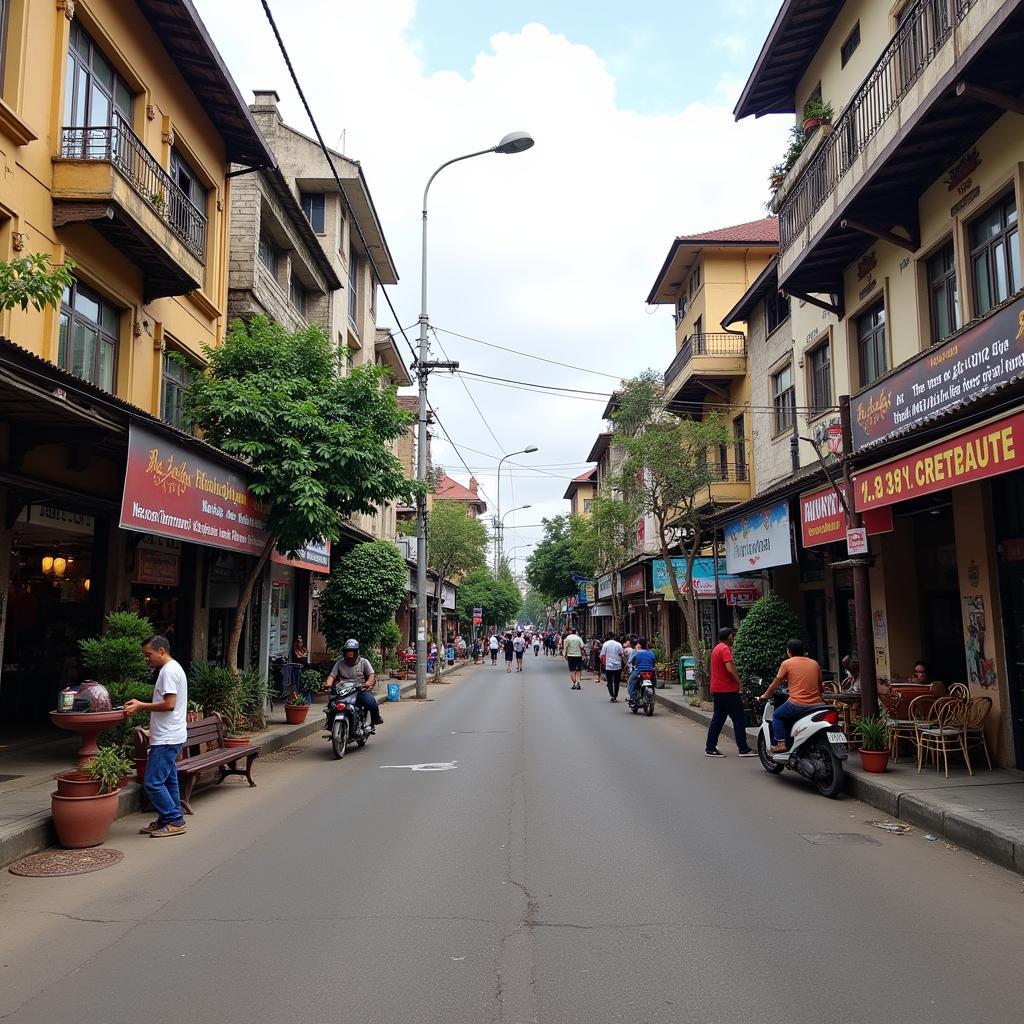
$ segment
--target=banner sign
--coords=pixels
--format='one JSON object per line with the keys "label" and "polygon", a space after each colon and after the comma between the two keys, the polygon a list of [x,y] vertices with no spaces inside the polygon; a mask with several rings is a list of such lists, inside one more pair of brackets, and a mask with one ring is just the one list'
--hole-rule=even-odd
{"label": "banner sign", "polygon": [[296,553],[296,557],[290,558],[281,554],[275,549],[272,553],[271,558],[273,562],[304,569],[314,572],[330,574],[330,542],[315,541],[307,544]]}
{"label": "banner sign", "polygon": [[92,535],[94,531],[95,521],[92,515],[73,511],[50,505],[33,503],[19,513],[17,521],[56,528],[65,533]]}
{"label": "banner sign", "polygon": [[942,344],[928,349],[888,377],[854,398],[852,412],[853,450],[858,450],[868,444],[880,441],[949,409],[978,398],[1024,371],[1024,297]]}
{"label": "banner sign", "polygon": [[[726,559],[720,558],[718,562],[718,596],[726,596],[731,592],[736,594],[745,593],[752,595],[751,601],[761,595],[761,581],[741,578],[727,573]],[[714,598],[716,594],[716,585],[714,560],[709,557],[699,557],[694,560],[693,571],[693,583],[694,593],[700,598]],[[672,597],[671,585],[664,560],[659,559],[652,562],[652,590],[666,597]],[[677,583],[681,593],[686,593],[686,557],[673,557],[672,563],[677,576]]]}
{"label": "banner sign", "polygon": [[597,594],[600,599],[607,598],[612,596],[612,575],[609,573],[599,578],[597,582]]}
{"label": "banner sign", "polygon": [[473,625],[477,626],[482,624],[482,608],[474,608],[472,615],[472,621]]}
{"label": "banner sign", "polygon": [[1006,473],[1024,466],[1024,412],[956,435],[936,445],[856,475],[854,481],[856,508],[861,510],[890,505],[944,490],[956,486]]}
{"label": "banner sign", "polygon": [[622,593],[627,595],[630,594],[642,593],[644,589],[644,571],[643,567],[638,567],[622,575]]}
{"label": "banner sign", "polygon": [[134,582],[144,584],[177,587],[179,583],[180,558],[178,554],[143,546],[137,548]]}
{"label": "banner sign", "polygon": [[[800,496],[801,516],[801,541],[804,549],[845,540],[847,527],[846,514],[833,486],[828,486]],[[877,510],[869,510],[864,517],[864,525],[870,535],[893,531],[892,509],[886,508]],[[840,482],[838,486],[850,502],[845,483]]]}
{"label": "banner sign", "polygon": [[764,507],[738,519],[727,522],[724,527],[727,566],[729,573],[749,572],[792,563],[792,547],[790,539],[790,522],[788,502],[783,500],[772,505]]}

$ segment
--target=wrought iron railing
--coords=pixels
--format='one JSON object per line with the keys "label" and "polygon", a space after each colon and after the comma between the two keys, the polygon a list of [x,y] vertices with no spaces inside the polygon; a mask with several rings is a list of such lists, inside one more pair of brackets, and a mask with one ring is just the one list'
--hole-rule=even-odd
{"label": "wrought iron railing", "polygon": [[904,17],[895,34],[857,92],[852,98],[794,188],[785,200],[779,213],[780,249],[786,252],[861,153],[951,36],[954,24],[961,22],[977,0],[918,0]]}
{"label": "wrought iron railing", "polygon": [[205,263],[207,219],[160,165],[121,114],[116,114],[111,126],[87,127],[63,127],[61,142],[61,157],[65,159],[111,162],[193,255]]}
{"label": "wrought iron railing", "polygon": [[714,483],[745,483],[749,481],[749,468],[745,462],[730,464],[716,461],[711,463],[709,467],[710,480]]}
{"label": "wrought iron railing", "polygon": [[744,335],[724,332],[692,334],[684,338],[680,348],[664,374],[666,383],[674,379],[691,360],[695,356],[741,356],[746,354],[746,340]]}

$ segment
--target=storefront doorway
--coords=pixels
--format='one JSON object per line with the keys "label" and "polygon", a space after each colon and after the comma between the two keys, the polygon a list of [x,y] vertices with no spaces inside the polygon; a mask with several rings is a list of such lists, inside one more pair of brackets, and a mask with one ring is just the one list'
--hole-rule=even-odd
{"label": "storefront doorway", "polygon": [[964,681],[967,675],[952,504],[947,502],[914,513],[914,538],[917,573],[921,644],[919,656],[926,661],[934,678],[949,683]]}
{"label": "storefront doorway", "polygon": [[993,506],[995,513],[1000,586],[1007,669],[1009,676],[1007,680],[1016,764],[1017,768],[1024,769],[1024,473],[1016,472],[993,480]]}

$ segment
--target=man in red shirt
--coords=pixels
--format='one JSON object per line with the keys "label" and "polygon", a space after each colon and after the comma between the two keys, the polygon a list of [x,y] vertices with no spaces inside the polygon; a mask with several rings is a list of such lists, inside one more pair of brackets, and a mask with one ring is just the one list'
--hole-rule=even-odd
{"label": "man in red shirt", "polygon": [[711,673],[710,686],[714,707],[713,715],[707,732],[705,757],[726,757],[717,748],[717,741],[727,717],[731,718],[739,757],[757,756],[747,743],[745,713],[740,692],[740,681],[733,661],[732,652],[735,630],[731,627],[723,627],[719,632],[719,642],[714,648],[711,655]]}

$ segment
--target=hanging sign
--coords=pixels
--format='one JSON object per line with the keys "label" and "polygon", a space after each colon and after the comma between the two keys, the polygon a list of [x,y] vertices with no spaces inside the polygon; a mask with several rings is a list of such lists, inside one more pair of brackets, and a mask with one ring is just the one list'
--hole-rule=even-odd
{"label": "hanging sign", "polygon": [[[760,580],[746,579],[728,574],[725,558],[718,561],[717,592],[718,596],[738,595],[742,593],[751,594],[751,602],[762,594]],[[693,591],[699,598],[714,598],[716,594],[716,577],[714,561],[712,557],[696,557],[693,566]],[[665,562],[660,559],[652,562],[652,591],[667,597],[673,596]],[[672,561],[680,593],[686,593],[686,557],[674,557]]]}
{"label": "hanging sign", "polygon": [[790,538],[790,522],[788,501],[782,500],[724,524],[724,533],[726,548],[726,560],[729,573],[751,572],[771,567],[791,564],[793,560]]}
{"label": "hanging sign", "polygon": [[305,545],[291,558],[281,554],[275,549],[271,556],[273,562],[324,574],[330,573],[330,542],[314,541]]}
{"label": "hanging sign", "polygon": [[474,608],[473,610],[472,621],[473,625],[478,626],[482,624],[482,608]]}
{"label": "hanging sign", "polygon": [[[847,517],[835,489],[830,485],[804,494],[800,498],[801,520],[801,542],[805,549],[843,541],[846,535]],[[891,532],[893,528],[892,508],[868,510],[864,517],[864,524],[870,535]],[[845,483],[840,482],[837,488],[849,499]]]}
{"label": "hanging sign", "polygon": [[866,528],[862,527],[851,528],[846,531],[847,552],[849,556],[859,556],[867,554],[869,549]]}

